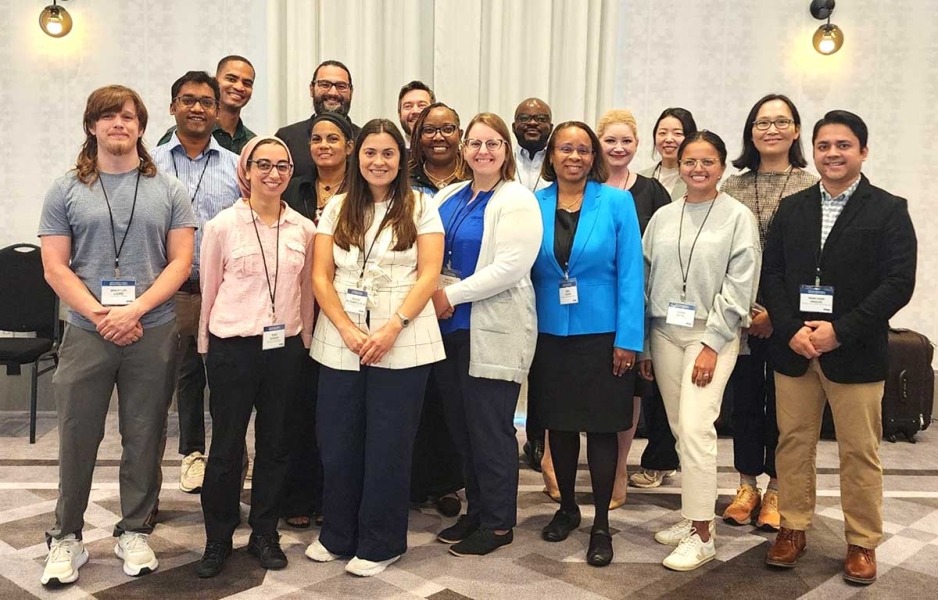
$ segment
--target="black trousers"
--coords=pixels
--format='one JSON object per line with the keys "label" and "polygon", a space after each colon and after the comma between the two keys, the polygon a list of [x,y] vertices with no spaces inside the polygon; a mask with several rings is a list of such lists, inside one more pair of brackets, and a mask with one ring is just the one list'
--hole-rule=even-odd
{"label": "black trousers", "polygon": [[297,392],[289,409],[286,427],[287,442],[289,446],[288,466],[283,488],[280,514],[284,517],[310,516],[322,514],[323,473],[316,432],[316,412],[318,400],[318,388],[320,365],[307,355],[302,360]]}
{"label": "black trousers", "polygon": [[392,369],[362,366],[360,371],[344,371],[322,366],[320,371],[317,429],[324,472],[323,497],[323,526],[319,540],[330,552],[373,561],[386,560],[406,552],[412,451],[430,365],[404,369]]}
{"label": "black trousers", "polygon": [[776,406],[774,373],[766,364],[770,340],[750,337],[749,342],[751,354],[739,356],[729,383],[733,388],[733,416],[734,466],[739,473],[754,476],[764,473],[776,478],[775,455],[779,434],[776,419]]}
{"label": "black trousers", "polygon": [[642,396],[642,409],[647,431],[647,445],[641,457],[641,467],[649,470],[666,471],[679,469],[680,463],[676,447],[676,442],[671,431],[660,390],[656,382],[652,382],[651,392]]}
{"label": "black trousers", "polygon": [[462,458],[469,518],[487,529],[498,530],[514,528],[517,518],[518,464],[518,448],[513,420],[521,385],[513,382],[469,376],[469,331],[461,330],[444,336],[443,340],[447,358],[434,368],[444,401],[445,414],[454,440]]}
{"label": "black trousers", "polygon": [[213,415],[212,442],[201,495],[207,540],[229,542],[240,520],[239,503],[244,442],[252,411],[256,408],[255,435],[255,474],[252,481],[250,524],[256,534],[276,533],[279,517],[279,500],[286,471],[288,447],[284,433],[290,400],[294,397],[302,360],[306,351],[299,336],[288,337],[283,348],[263,351],[261,336],[229,338],[219,338],[213,335],[210,339],[206,365],[212,397]]}
{"label": "black trousers", "polygon": [[413,454],[410,498],[412,502],[420,503],[458,491],[464,487],[462,469],[462,462],[445,419],[442,396],[435,378],[433,366],[427,382],[420,421],[415,440]]}

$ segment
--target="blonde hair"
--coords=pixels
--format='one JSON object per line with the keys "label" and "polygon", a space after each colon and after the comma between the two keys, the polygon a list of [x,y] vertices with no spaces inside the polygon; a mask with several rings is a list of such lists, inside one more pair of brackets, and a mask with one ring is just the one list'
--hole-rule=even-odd
{"label": "blonde hair", "polygon": [[597,124],[597,136],[602,137],[606,128],[614,124],[621,123],[627,125],[632,129],[636,142],[639,141],[637,122],[632,112],[627,109],[611,109],[602,115]]}

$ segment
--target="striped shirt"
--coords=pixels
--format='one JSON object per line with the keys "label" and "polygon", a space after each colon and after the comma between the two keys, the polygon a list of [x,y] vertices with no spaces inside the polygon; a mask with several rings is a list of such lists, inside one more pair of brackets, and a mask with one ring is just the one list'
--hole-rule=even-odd
{"label": "striped shirt", "polygon": [[822,250],[827,238],[848,201],[859,185],[862,178],[858,177],[846,190],[836,197],[832,197],[827,191],[822,183],[820,183],[822,220],[821,229],[821,247]]}
{"label": "striped shirt", "polygon": [[200,251],[203,228],[205,224],[224,209],[234,204],[241,196],[237,180],[237,167],[239,156],[221,147],[214,137],[211,137],[207,148],[195,158],[190,158],[174,132],[169,142],[156,148],[151,153],[158,170],[175,177],[182,182],[187,189],[198,224],[195,240],[195,248],[190,279],[198,281],[199,277]]}

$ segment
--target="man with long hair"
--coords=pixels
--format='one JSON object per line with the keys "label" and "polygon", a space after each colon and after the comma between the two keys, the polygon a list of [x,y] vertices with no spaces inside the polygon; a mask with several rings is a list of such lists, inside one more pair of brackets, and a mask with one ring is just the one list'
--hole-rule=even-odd
{"label": "man with long hair", "polygon": [[69,309],[53,385],[59,421],[59,489],[55,525],[46,534],[50,549],[41,581],[42,585],[63,585],[78,580],[78,570],[89,558],[82,542],[83,516],[88,503],[97,451],[103,435],[111,394],[116,384],[120,401],[118,414],[123,447],[119,475],[122,519],[115,525],[116,552],[127,575],[136,576],[152,572],[159,564],[148,542],[159,489],[162,436],[173,390],[176,340],[173,294],[189,276],[193,254],[195,220],[185,188],[175,179],[158,171],[141,140],[147,124],[147,110],[136,91],[113,84],[94,91],[88,99],[84,115],[85,140],[74,169],[55,181],[45,197],[39,227],[45,278]]}

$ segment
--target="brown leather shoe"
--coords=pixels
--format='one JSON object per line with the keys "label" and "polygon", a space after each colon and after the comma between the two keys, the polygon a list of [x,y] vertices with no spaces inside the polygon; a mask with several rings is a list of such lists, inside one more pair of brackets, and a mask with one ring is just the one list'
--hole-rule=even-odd
{"label": "brown leather shoe", "polygon": [[844,561],[843,570],[843,576],[845,580],[855,583],[866,585],[873,583],[876,579],[876,565],[875,550],[852,544],[848,546],[847,555]]}
{"label": "brown leather shoe", "polygon": [[804,554],[806,547],[806,543],[805,532],[801,530],[795,530],[781,527],[779,532],[773,545],[768,552],[766,559],[766,564],[771,566],[787,568],[791,568],[795,566],[799,557]]}

